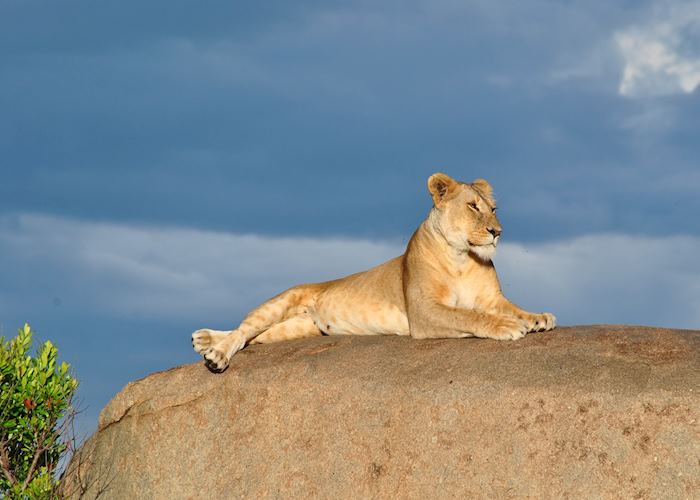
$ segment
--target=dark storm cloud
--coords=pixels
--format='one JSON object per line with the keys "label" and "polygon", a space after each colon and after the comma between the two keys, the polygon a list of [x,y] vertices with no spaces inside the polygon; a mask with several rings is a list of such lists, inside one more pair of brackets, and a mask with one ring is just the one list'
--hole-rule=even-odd
{"label": "dark storm cloud", "polygon": [[47,53],[100,53],[124,47],[136,48],[145,44],[169,38],[193,38],[203,40],[225,37],[240,40],[280,23],[295,22],[309,9],[323,5],[334,5],[330,2],[308,1],[287,2],[283,0],[272,0],[265,2],[212,0],[204,4],[191,0],[140,2],[131,0],[113,1],[68,0],[57,2],[42,0],[6,0],[2,6],[3,17],[0,21],[0,39],[2,49],[11,55],[28,52]]}
{"label": "dark storm cloud", "polygon": [[[644,7],[590,3],[399,3],[249,3],[25,2],[3,3],[0,30],[2,34],[0,148],[3,154],[4,181],[0,187],[0,211],[34,211],[103,220],[137,221],[271,234],[334,234],[406,236],[429,206],[424,179],[435,170],[444,170],[465,181],[482,175],[495,184],[509,236],[518,239],[548,238],[606,230],[652,233],[699,232],[697,225],[678,227],[677,214],[699,208],[697,199],[669,187],[656,191],[664,168],[682,176],[696,166],[697,147],[685,124],[696,122],[698,100],[672,96],[661,102],[673,117],[664,130],[645,130],[644,116],[659,112],[653,102],[648,110],[616,93],[620,69],[611,45],[614,30],[643,17]],[[660,155],[648,155],[647,147],[661,137]]]}

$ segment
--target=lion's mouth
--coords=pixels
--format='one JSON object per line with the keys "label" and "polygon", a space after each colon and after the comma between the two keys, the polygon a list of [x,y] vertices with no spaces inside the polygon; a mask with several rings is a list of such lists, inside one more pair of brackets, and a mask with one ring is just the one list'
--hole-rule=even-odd
{"label": "lion's mouth", "polygon": [[467,244],[468,243],[470,247],[474,247],[489,248],[491,247],[495,248],[497,245],[497,240],[487,243],[475,243],[471,241],[467,240]]}

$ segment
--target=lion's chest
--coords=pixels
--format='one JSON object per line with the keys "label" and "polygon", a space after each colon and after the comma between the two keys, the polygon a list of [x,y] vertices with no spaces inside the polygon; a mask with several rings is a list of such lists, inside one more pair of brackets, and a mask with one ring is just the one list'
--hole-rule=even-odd
{"label": "lion's chest", "polygon": [[466,279],[457,279],[449,285],[448,305],[454,307],[470,309],[474,308],[477,301],[478,291],[475,284]]}
{"label": "lion's chest", "polygon": [[451,271],[444,283],[447,289],[447,305],[460,308],[469,309],[477,308],[481,304],[486,301],[492,292],[499,289],[498,283],[493,267],[481,266],[470,266],[466,265],[461,268],[459,267]]}

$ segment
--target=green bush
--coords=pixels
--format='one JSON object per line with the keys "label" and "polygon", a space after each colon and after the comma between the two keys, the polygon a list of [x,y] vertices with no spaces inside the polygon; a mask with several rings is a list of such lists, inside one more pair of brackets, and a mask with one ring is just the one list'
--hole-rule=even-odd
{"label": "green bush", "polygon": [[4,336],[0,338],[0,497],[23,499],[54,498],[58,486],[55,473],[60,459],[67,449],[67,443],[61,439],[67,421],[73,416],[72,399],[78,381],[69,374],[69,365],[65,363],[57,364],[57,349],[50,341],[44,342],[33,358],[29,353],[32,342],[32,332],[28,324],[24,326],[15,338],[5,341]]}

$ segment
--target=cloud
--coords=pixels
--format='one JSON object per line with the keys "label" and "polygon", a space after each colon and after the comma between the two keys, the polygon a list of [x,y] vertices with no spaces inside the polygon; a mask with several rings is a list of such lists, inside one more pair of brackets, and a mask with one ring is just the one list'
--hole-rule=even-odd
{"label": "cloud", "polygon": [[[197,359],[189,344],[189,333],[198,327],[234,328],[248,310],[293,284],[331,279],[369,268],[403,252],[404,243],[353,238],[299,238],[88,222],[60,217],[23,214],[0,216],[0,335],[13,335],[16,328],[28,320],[43,340],[47,334],[60,348],[62,357],[73,365],[81,382],[80,397],[86,410],[79,423],[81,434],[94,429],[98,411],[123,384],[157,370]],[[660,237],[601,234],[539,244],[503,243],[494,258],[505,294],[516,303],[530,310],[555,312],[562,324],[623,323],[700,329],[700,237]]]}
{"label": "cloud", "polygon": [[680,93],[693,93],[700,83],[700,44],[698,44],[698,34],[700,30],[700,7],[695,3],[683,3],[665,2],[663,11],[657,11],[652,22],[643,26],[634,26],[618,32],[615,37],[616,43],[625,63],[622,78],[619,87],[619,93],[624,96],[631,97],[656,96]]}
{"label": "cloud", "polygon": [[0,217],[0,251],[5,257],[0,265],[4,279],[0,300],[17,309],[32,301],[50,302],[57,298],[63,306],[93,310],[106,317],[125,317],[214,320],[233,319],[272,295],[301,282],[326,280],[367,268],[400,253],[397,245],[360,240],[270,237],[184,229],[165,229],[91,223],[49,216],[20,215]]}
{"label": "cloud", "polygon": [[687,236],[653,237],[613,234],[598,234],[536,245],[506,244],[496,259],[506,293],[527,308],[554,311],[564,323],[619,323],[691,328],[700,328],[700,264],[695,256],[700,250],[700,238]]}
{"label": "cloud", "polygon": [[[256,304],[294,284],[326,280],[367,269],[403,252],[401,243],[353,239],[276,237],[193,230],[138,227],[114,224],[98,224],[45,216],[20,215],[0,218],[0,251],[5,257],[0,267],[5,280],[0,303],[17,308],[33,301],[52,301],[58,298],[65,307],[88,308],[106,317],[128,317],[201,322],[201,326],[230,327]],[[601,234],[539,244],[503,243],[495,259],[506,295],[516,302],[531,310],[547,310],[556,313],[563,323],[624,323],[661,325],[673,327],[700,327],[700,238],[687,236],[659,237]]]}

